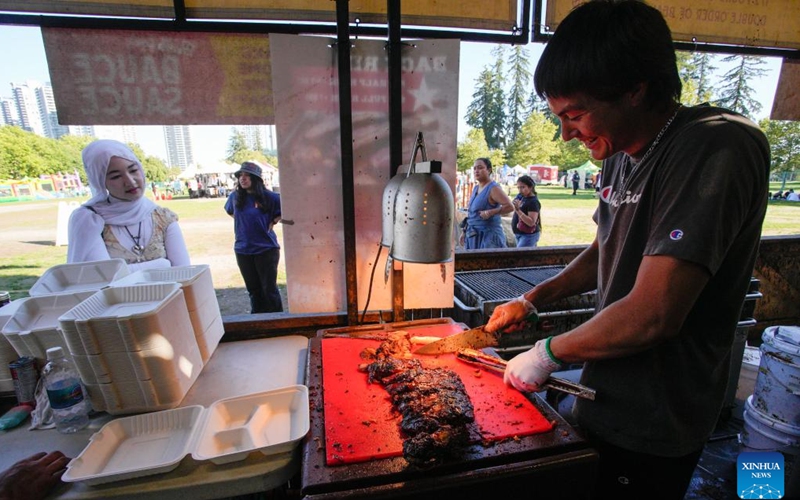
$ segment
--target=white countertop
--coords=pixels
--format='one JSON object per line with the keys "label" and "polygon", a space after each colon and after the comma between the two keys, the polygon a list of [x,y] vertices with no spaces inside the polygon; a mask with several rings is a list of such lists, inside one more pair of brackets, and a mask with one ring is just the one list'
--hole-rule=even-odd
{"label": "white countertop", "polygon": [[[196,461],[188,454],[172,472],[94,486],[77,483],[61,483],[49,498],[68,499],[112,498],[117,499],[173,499],[177,497],[196,499],[213,499],[266,491],[284,484],[300,469],[299,445],[293,452],[270,456],[254,452],[243,461],[222,465]],[[297,384],[304,385],[308,343],[308,339],[301,336],[287,336],[274,338],[221,343],[179,406],[200,405],[207,407],[216,400],[270,390]],[[0,434],[0,470],[4,470],[17,461],[38,452],[59,450],[69,457],[76,457],[88,443],[90,436],[114,417],[104,412],[92,417],[89,427],[72,435],[59,434],[55,429],[29,431],[30,420],[13,430]]]}

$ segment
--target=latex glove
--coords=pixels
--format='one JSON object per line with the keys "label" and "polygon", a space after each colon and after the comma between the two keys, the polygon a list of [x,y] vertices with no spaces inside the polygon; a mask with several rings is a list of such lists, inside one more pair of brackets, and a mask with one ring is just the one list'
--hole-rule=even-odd
{"label": "latex glove", "polygon": [[521,326],[521,324],[531,316],[537,314],[535,306],[522,295],[504,304],[499,305],[494,309],[485,329],[487,332],[506,331],[511,331]]}
{"label": "latex glove", "polygon": [[504,372],[504,381],[506,385],[512,386],[522,392],[538,392],[543,390],[542,386],[552,373],[560,368],[561,364],[556,362],[548,352],[548,345],[552,337],[538,341],[531,349],[516,356],[508,362]]}

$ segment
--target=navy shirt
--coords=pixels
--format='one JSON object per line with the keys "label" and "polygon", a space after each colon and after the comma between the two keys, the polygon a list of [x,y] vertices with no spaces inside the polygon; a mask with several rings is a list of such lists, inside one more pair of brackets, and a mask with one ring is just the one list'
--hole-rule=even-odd
{"label": "navy shirt", "polygon": [[234,225],[235,239],[234,250],[236,254],[251,255],[256,255],[272,249],[280,248],[275,232],[270,227],[272,221],[281,215],[280,197],[277,193],[265,190],[266,208],[264,212],[258,205],[255,198],[248,193],[242,210],[236,207],[236,201],[237,189],[228,196],[224,208],[226,212],[234,217]]}

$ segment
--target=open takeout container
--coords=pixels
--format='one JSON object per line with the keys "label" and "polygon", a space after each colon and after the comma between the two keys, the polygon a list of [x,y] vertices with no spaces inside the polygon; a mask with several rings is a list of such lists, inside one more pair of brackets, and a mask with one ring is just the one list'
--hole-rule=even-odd
{"label": "open takeout container", "polygon": [[110,421],[91,437],[88,445],[69,465],[61,480],[67,482],[83,482],[94,485],[168,472],[176,468],[188,453],[197,461],[209,460],[218,465],[243,460],[251,453],[257,451],[267,456],[291,451],[309,430],[308,388],[301,384],[279,389],[216,401],[207,409],[198,405],[120,418]]}
{"label": "open takeout container", "polygon": [[119,258],[105,260],[55,265],[45,271],[30,289],[28,293],[32,297],[65,293],[100,290],[108,286],[114,281],[128,275],[130,271],[125,261]]}

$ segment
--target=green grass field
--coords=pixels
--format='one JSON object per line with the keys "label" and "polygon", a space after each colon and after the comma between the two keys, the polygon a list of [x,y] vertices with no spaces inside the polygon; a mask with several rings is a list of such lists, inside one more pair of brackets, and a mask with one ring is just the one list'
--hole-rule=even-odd
{"label": "green grass field", "polygon": [[[0,204],[0,232],[3,236],[3,250],[0,254],[0,290],[12,291],[12,299],[26,296],[28,290],[45,270],[66,260],[66,246],[55,246],[58,212],[58,201],[35,201]],[[192,261],[196,263],[208,263],[211,267],[216,288],[243,287],[233,253],[233,221],[223,210],[224,199],[198,199],[179,198],[168,201],[158,202],[177,212]],[[571,196],[571,190],[558,186],[537,186],[542,208],[543,231],[539,246],[581,245],[590,243],[594,235],[595,225],[591,218],[597,201],[593,190],[581,190],[577,196]],[[762,235],[800,235],[800,202],[770,201]],[[284,259],[280,261],[278,281],[282,286],[286,283]],[[787,184],[786,189],[793,187],[800,191],[800,182]],[[275,227],[282,242],[282,225]],[[770,189],[777,191],[780,185],[775,183]],[[515,186],[510,194],[516,195]]]}

